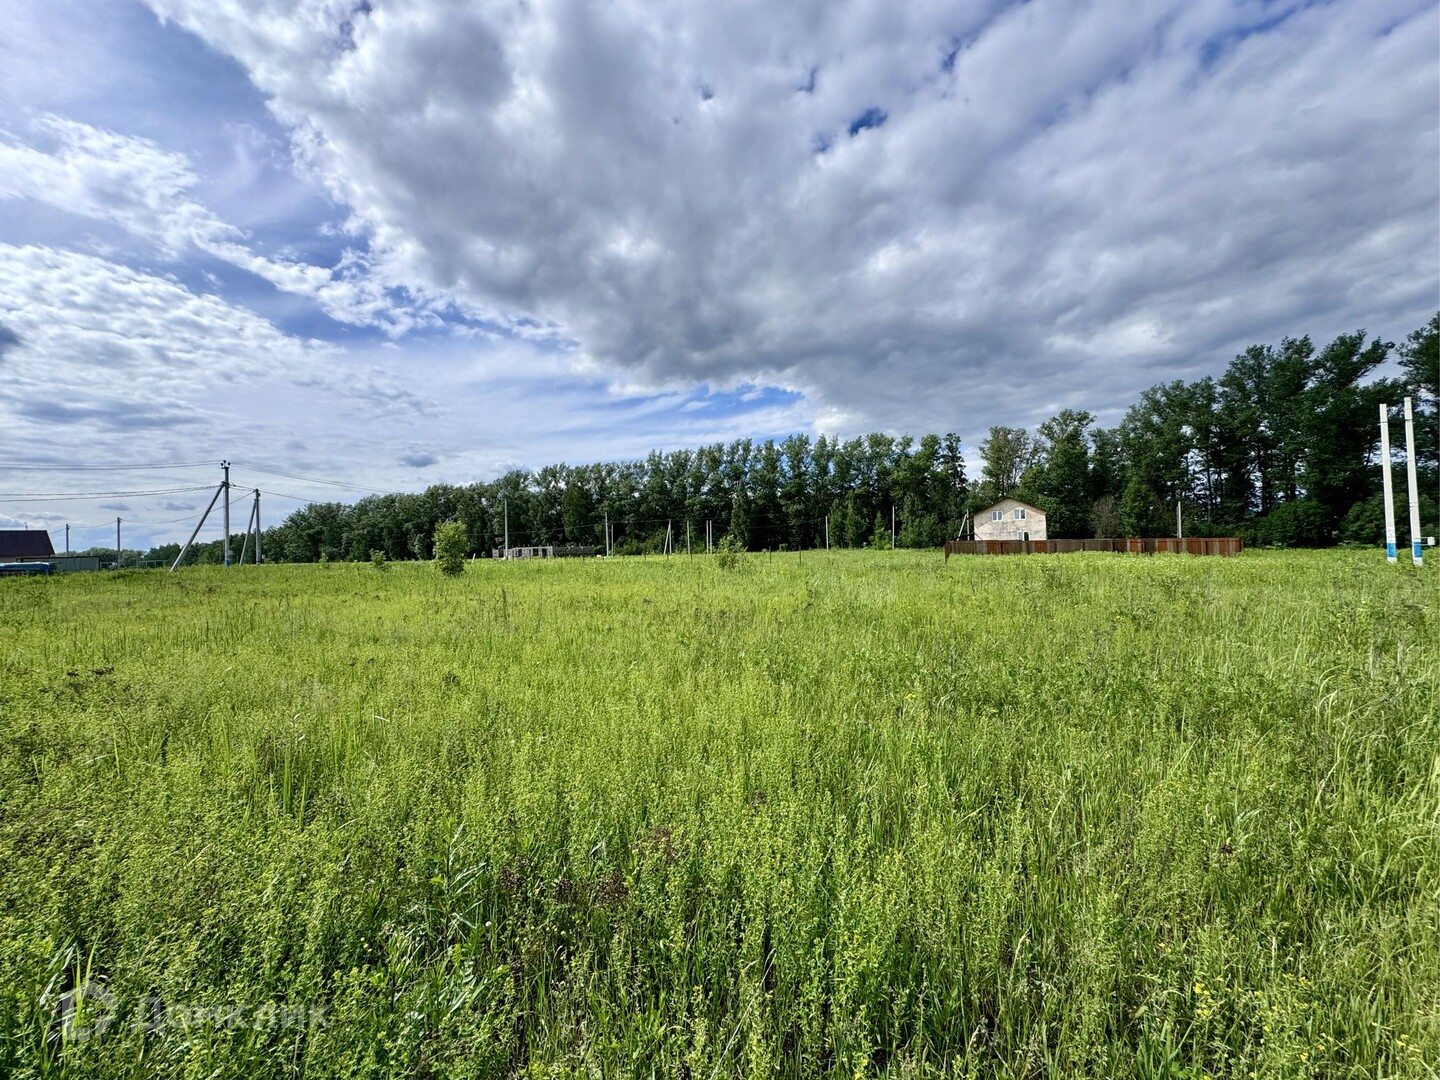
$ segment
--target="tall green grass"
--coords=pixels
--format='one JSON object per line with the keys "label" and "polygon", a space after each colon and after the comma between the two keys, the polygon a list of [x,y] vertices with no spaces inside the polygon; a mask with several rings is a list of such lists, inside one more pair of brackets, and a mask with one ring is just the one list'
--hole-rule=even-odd
{"label": "tall green grass", "polygon": [[1248,554],[1238,559],[1085,555],[986,558],[860,552],[752,557],[729,571],[704,558],[472,564],[455,580],[419,564],[287,566],[0,580],[0,1073],[10,1076],[961,1076],[1326,1077],[1434,1076],[1440,1057],[1440,655],[1436,571],[1388,567],[1372,553]]}

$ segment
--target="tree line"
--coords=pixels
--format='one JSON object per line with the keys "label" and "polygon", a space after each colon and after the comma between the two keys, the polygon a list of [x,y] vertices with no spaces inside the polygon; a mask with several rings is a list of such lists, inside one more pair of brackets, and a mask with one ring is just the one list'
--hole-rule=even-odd
{"label": "tree line", "polygon": [[[468,552],[483,556],[501,545],[507,518],[511,545],[577,544],[603,548],[608,521],[616,554],[659,552],[669,528],[675,550],[703,546],[707,521],[716,543],[727,535],[750,550],[877,546],[898,547],[934,547],[959,534],[969,517],[1008,495],[1046,510],[1051,538],[1173,535],[1177,502],[1187,535],[1240,535],[1249,545],[1310,546],[1381,542],[1383,532],[1378,455],[1378,404],[1414,398],[1424,531],[1436,533],[1437,448],[1440,444],[1440,317],[1440,312],[1398,346],[1356,330],[1317,348],[1308,336],[1246,348],[1219,378],[1166,382],[1145,391],[1114,428],[1099,427],[1090,412],[1067,409],[1031,429],[993,426],[980,447],[981,475],[968,477],[961,440],[954,433],[896,437],[878,432],[850,439],[796,434],[780,441],[746,439],[648,455],[642,460],[512,470],[493,481],[304,506],[263,534],[266,561],[366,560],[377,550],[390,559],[430,559],[437,525],[454,520],[464,527]],[[192,548],[194,562],[219,562],[219,540]],[[1397,472],[1397,517],[1404,534],[1406,507],[1403,473]],[[179,545],[164,545],[146,557],[173,561]],[[1392,445],[1403,449],[1403,428],[1392,424]],[[1398,360],[1398,375],[1378,374],[1392,357]]]}

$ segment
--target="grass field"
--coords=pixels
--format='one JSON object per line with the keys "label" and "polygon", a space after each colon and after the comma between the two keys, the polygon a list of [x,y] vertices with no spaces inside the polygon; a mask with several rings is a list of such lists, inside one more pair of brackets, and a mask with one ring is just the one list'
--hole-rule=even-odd
{"label": "grass field", "polygon": [[1248,553],[1238,559],[1085,555],[941,559],[937,553],[761,555],[730,571],[704,558],[475,564],[453,581],[426,565],[283,566],[0,580],[0,1073],[9,1076],[918,1076],[1427,1077],[1440,1068],[1440,639],[1436,568],[1387,567],[1377,553]]}

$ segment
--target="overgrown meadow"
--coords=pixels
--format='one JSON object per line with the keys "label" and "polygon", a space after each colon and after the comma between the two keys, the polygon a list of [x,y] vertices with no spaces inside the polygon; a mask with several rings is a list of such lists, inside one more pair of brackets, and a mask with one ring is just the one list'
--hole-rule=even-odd
{"label": "overgrown meadow", "polygon": [[0,1073],[9,1076],[869,1076],[1424,1077],[1440,1068],[1440,641],[1436,568],[1388,567],[1376,552],[1248,553],[1237,559],[1079,555],[992,558],[864,552],[740,557],[473,563],[454,580],[420,564],[243,567],[0,580]]}

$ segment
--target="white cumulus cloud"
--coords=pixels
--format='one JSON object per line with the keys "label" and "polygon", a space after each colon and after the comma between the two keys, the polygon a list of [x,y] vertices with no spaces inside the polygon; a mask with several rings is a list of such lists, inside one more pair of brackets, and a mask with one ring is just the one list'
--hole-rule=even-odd
{"label": "white cumulus cloud", "polygon": [[1419,324],[1437,300],[1437,33],[1430,5],[1411,0],[1305,6],[1240,0],[1152,0],[1132,5],[957,3],[729,4],[539,1],[456,5],[436,0],[149,0],[153,9],[239,61],[293,135],[298,156],[350,211],[349,230],[368,241],[369,274],[422,295],[551,321],[595,357],[653,383],[768,381],[804,390],[826,414],[909,429],[1025,419],[1057,403],[1115,407],[1161,375],[1210,369],[1249,340],[1366,326],[1395,335]]}

